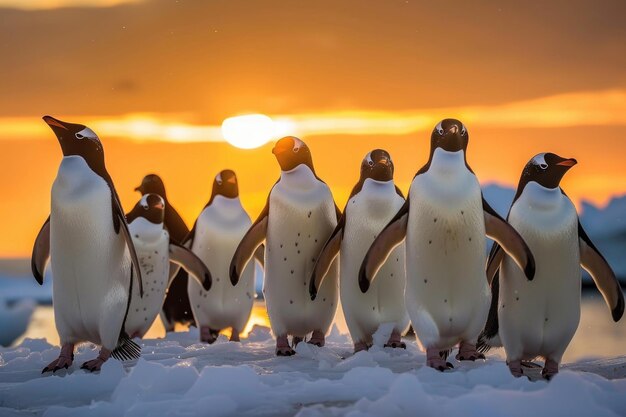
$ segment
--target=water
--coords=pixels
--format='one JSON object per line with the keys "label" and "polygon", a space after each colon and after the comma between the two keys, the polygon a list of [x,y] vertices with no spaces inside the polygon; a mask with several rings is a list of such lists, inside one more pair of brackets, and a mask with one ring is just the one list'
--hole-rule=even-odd
{"label": "water", "polygon": [[[567,350],[564,357],[564,362],[571,362],[586,358],[613,357],[626,354],[626,317],[618,323],[613,322],[610,313],[601,296],[596,290],[587,290],[583,292],[581,319],[577,332]],[[58,345],[59,341],[54,324],[54,315],[52,306],[39,306],[35,311],[31,322],[25,334],[16,343],[20,343],[25,337],[34,338],[45,338],[51,343]],[[269,326],[269,321],[263,300],[257,300],[254,306],[251,318],[243,334],[244,338],[254,325]],[[159,338],[164,336],[165,332],[160,320],[157,318],[145,338]],[[342,315],[338,314],[336,323],[340,331],[347,333],[347,329]],[[176,331],[185,331],[182,327]]]}

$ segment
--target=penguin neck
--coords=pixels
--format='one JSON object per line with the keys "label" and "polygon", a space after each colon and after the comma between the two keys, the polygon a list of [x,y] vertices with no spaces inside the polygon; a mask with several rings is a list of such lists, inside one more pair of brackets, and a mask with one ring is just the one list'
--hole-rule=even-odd
{"label": "penguin neck", "polygon": [[448,177],[451,176],[456,176],[468,172],[468,170],[465,159],[465,154],[463,150],[461,150],[454,152],[446,151],[441,148],[436,148],[432,155],[429,172],[431,170],[434,174]]}
{"label": "penguin neck", "polygon": [[148,243],[153,243],[159,240],[163,234],[164,228],[162,223],[153,223],[145,218],[143,217],[138,217],[129,224],[129,230],[133,238],[134,239],[138,239],[143,242]]}
{"label": "penguin neck", "polygon": [[233,198],[226,197],[218,194],[213,197],[211,205],[219,210],[223,210],[225,213],[229,213],[236,214],[242,209],[242,205],[238,196]]}
{"label": "penguin neck", "polygon": [[532,209],[543,210],[547,210],[558,209],[564,197],[560,188],[561,187],[551,188],[547,188],[534,181],[530,181],[526,185],[520,195],[519,200],[526,206]]}
{"label": "penguin neck", "polygon": [[59,167],[55,182],[58,188],[70,190],[70,189],[77,188],[84,186],[92,181],[97,177],[105,181],[98,173],[94,172],[83,157],[76,155],[70,155],[63,158]]}
{"label": "penguin neck", "polygon": [[374,194],[386,194],[390,192],[395,192],[395,185],[393,180],[385,181],[380,181],[369,178],[366,178],[363,182],[361,191]]}
{"label": "penguin neck", "polygon": [[310,187],[318,181],[313,171],[305,164],[301,164],[291,170],[287,171],[281,171],[280,181],[287,187],[301,189]]}

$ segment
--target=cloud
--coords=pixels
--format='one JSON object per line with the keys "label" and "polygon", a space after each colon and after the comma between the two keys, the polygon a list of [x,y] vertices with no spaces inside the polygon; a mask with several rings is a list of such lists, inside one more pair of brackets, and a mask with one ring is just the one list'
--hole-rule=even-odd
{"label": "cloud", "polygon": [[110,7],[128,3],[138,3],[144,0],[0,0],[0,7],[13,8],[25,10],[42,10],[73,7]]}
{"label": "cloud", "polygon": [[[298,114],[270,115],[276,124],[276,137],[291,134],[303,136],[348,135],[405,135],[413,132],[428,131],[442,118],[453,117],[462,120],[470,129],[475,127],[540,128],[551,128],[581,126],[626,126],[626,90],[606,90],[602,91],[569,93],[497,105],[451,107],[392,112],[373,110],[350,110],[335,112],[316,112]],[[118,116],[77,116],[62,118],[72,122],[80,122],[91,127],[103,137],[116,137],[134,141],[150,141],[180,143],[219,142],[223,141],[220,125],[194,124],[186,114],[138,113]],[[33,139],[49,133],[44,123],[34,118],[0,118],[0,140],[15,139]]]}

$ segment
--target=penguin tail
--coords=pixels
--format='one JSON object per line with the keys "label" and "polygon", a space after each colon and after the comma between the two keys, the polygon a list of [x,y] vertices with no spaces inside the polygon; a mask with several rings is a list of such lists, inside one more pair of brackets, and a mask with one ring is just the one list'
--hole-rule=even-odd
{"label": "penguin tail", "polygon": [[112,351],[111,356],[116,359],[121,361],[126,360],[130,360],[139,358],[141,354],[141,347],[135,342],[124,332],[123,332],[118,340],[118,344],[116,348]]}

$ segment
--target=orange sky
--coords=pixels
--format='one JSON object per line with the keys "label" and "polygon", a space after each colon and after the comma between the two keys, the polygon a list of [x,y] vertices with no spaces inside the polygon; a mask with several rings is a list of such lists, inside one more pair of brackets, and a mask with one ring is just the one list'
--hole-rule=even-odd
{"label": "orange sky", "polygon": [[[139,196],[131,191],[146,173],[157,172],[164,178],[170,199],[190,224],[209,197],[212,178],[221,169],[230,168],[239,173],[243,203],[255,217],[279,172],[269,144],[254,150],[239,150],[221,141],[218,128],[224,118],[242,113],[262,113],[284,121],[311,146],[318,174],[330,185],[341,207],[357,177],[361,157],[373,147],[387,148],[396,163],[396,178],[404,192],[415,172],[426,160],[429,132],[438,119],[458,116],[470,129],[469,161],[481,181],[515,185],[522,167],[533,154],[549,150],[580,161],[565,179],[564,188],[577,201],[584,198],[603,205],[612,195],[626,193],[626,139],[626,25],[606,23],[626,14],[623,1],[507,2],[341,1],[300,2],[243,0],[201,2],[181,0],[108,1],[90,0],[37,0],[26,10],[11,8],[24,2],[0,0],[0,43],[2,95],[0,102],[0,228],[0,256],[28,256],[35,236],[49,209],[49,192],[62,154],[56,140],[39,117],[47,113],[66,121],[90,124],[103,140],[108,167],[127,210]],[[137,120],[149,123],[151,131],[132,129]]]}

